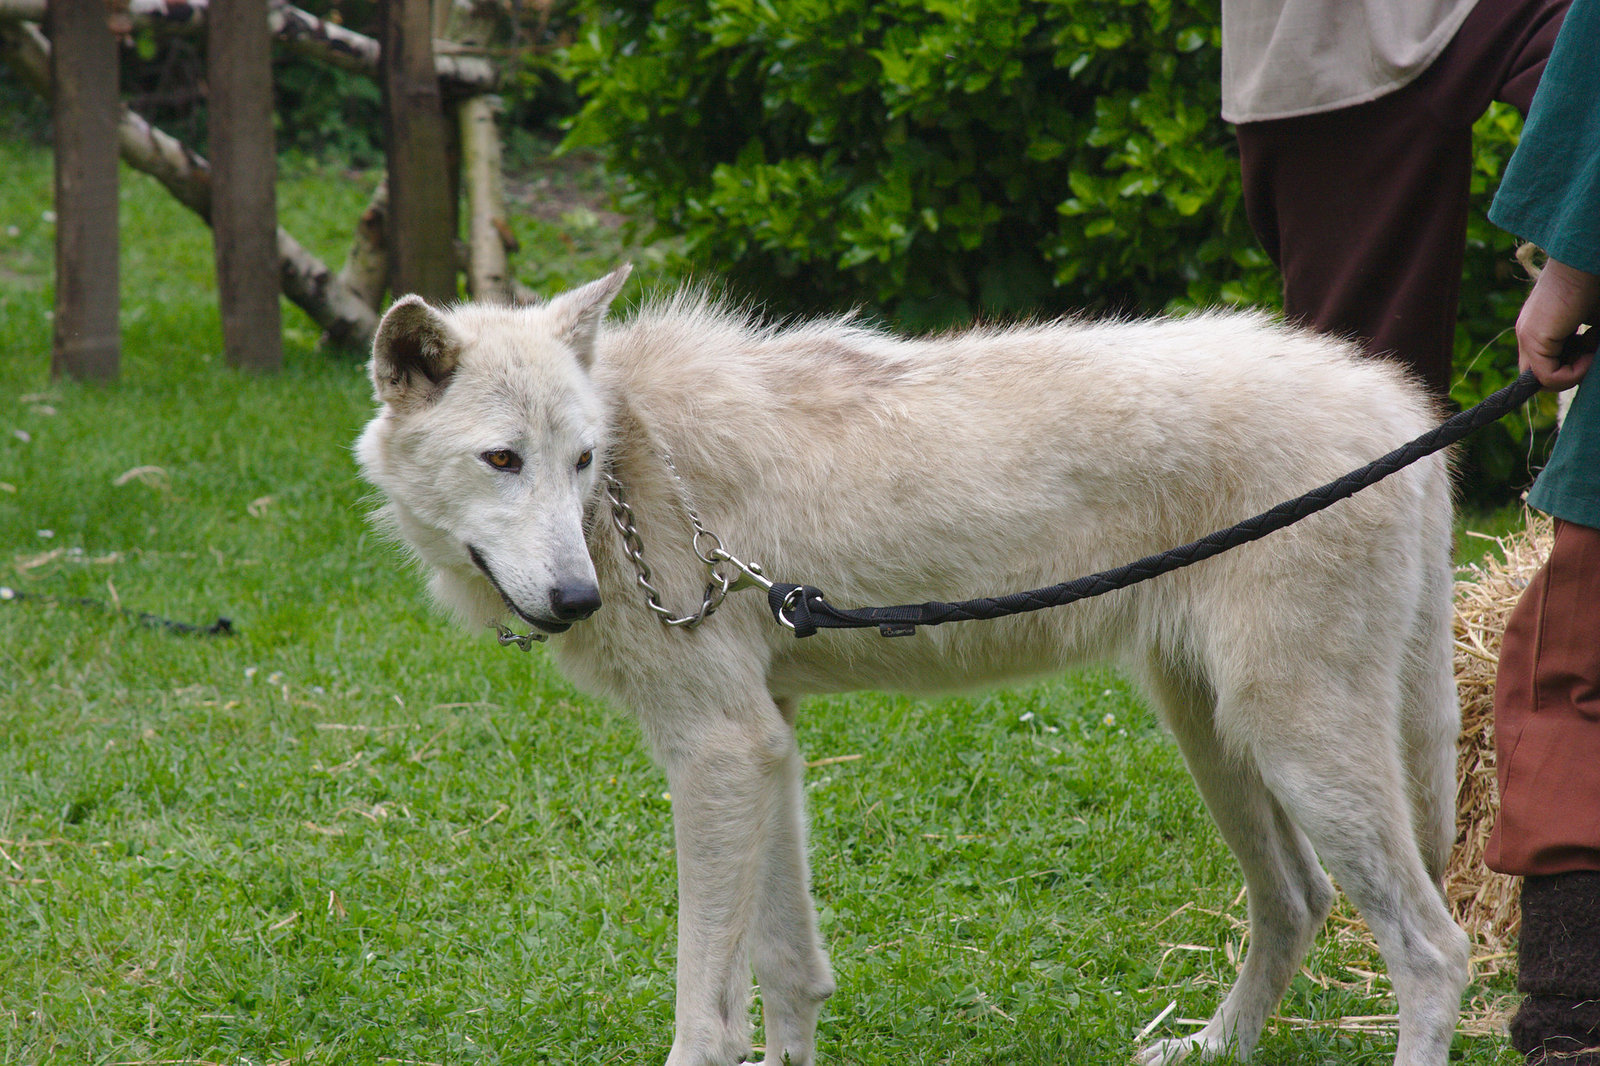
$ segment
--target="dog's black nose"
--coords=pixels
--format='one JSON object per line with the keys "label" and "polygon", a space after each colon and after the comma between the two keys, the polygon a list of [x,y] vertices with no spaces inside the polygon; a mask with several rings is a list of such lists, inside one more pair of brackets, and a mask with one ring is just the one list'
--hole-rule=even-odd
{"label": "dog's black nose", "polygon": [[552,590],[550,597],[551,610],[557,619],[563,622],[574,622],[589,617],[602,606],[598,589],[593,586],[584,586],[558,587]]}

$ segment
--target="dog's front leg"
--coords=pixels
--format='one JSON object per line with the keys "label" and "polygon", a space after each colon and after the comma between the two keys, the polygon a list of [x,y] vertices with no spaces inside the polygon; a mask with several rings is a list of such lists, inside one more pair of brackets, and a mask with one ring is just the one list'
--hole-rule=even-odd
{"label": "dog's front leg", "polygon": [[758,908],[757,897],[768,839],[780,806],[781,770],[793,746],[792,733],[768,700],[769,713],[704,714],[692,726],[692,742],[658,746],[671,789],[678,866],[679,900],[676,1031],[667,1066],[734,1066],[750,1052],[750,970],[747,952],[748,933]]}
{"label": "dog's front leg", "polygon": [[[802,756],[791,731],[785,756],[774,767],[774,807],[767,828],[750,949],[761,997],[766,1047],[765,1062],[771,1066],[812,1066],[815,1056],[815,1033],[822,1006],[835,987],[810,891],[810,877],[806,851]],[[786,722],[794,721],[793,703],[780,703]]]}

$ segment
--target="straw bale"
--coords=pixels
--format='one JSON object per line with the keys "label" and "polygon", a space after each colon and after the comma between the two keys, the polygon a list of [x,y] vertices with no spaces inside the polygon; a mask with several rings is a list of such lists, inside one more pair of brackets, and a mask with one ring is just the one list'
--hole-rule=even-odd
{"label": "straw bale", "polygon": [[1530,512],[1525,530],[1496,540],[1499,550],[1478,563],[1461,568],[1455,588],[1454,663],[1462,714],[1458,754],[1457,838],[1446,874],[1446,894],[1454,915],[1475,941],[1475,956],[1509,962],[1509,953],[1514,952],[1520,922],[1517,879],[1490,871],[1482,861],[1498,807],[1492,707],[1495,676],[1506,618],[1548,554],[1553,535],[1550,520]]}

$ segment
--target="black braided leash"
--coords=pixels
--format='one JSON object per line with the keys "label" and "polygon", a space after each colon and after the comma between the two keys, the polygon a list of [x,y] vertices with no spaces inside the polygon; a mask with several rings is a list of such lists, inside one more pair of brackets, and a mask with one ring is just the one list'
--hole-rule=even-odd
{"label": "black braided leash", "polygon": [[828,604],[822,591],[812,586],[774,582],[769,591],[769,606],[778,622],[793,628],[797,638],[808,637],[821,628],[879,628],[882,636],[910,636],[918,626],[932,626],[954,621],[992,619],[1064,605],[1120,589],[1198,562],[1263,537],[1344,499],[1426,456],[1446,448],[1523,404],[1541,389],[1532,370],[1524,371],[1515,381],[1409,443],[1340,478],[1246,520],[1192,542],[1119,567],[1047,587],[1002,596],[951,603],[932,601],[917,605],[844,609]]}

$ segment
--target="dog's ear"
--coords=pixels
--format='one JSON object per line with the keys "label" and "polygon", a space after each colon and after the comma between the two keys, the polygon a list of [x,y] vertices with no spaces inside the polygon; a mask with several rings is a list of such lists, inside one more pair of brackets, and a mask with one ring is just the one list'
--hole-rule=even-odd
{"label": "dog's ear", "polygon": [[432,402],[446,386],[457,365],[461,347],[460,341],[441,314],[413,293],[397,301],[383,317],[376,332],[370,370],[377,398],[382,402],[401,408],[417,408]]}
{"label": "dog's ear", "polygon": [[631,265],[626,263],[605,277],[555,297],[546,306],[547,312],[554,316],[555,333],[570,343],[585,368],[591,364],[599,326],[610,305],[631,272]]}

